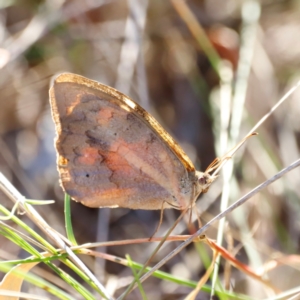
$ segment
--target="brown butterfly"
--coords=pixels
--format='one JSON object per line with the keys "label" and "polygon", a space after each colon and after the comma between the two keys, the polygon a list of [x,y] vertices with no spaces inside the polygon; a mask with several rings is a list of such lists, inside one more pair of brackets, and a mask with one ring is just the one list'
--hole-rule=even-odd
{"label": "brown butterfly", "polygon": [[90,207],[121,207],[135,209],[157,210],[170,207],[181,210],[192,206],[201,192],[206,192],[212,182],[216,177],[209,174],[219,164],[219,160],[212,165],[206,172],[198,172],[188,157],[181,148],[151,115],[127,96],[112,88],[78,75],[65,73],[58,76],[50,90],[50,99],[52,114],[57,132],[56,147],[58,156],[57,161],[62,187],[74,200]]}

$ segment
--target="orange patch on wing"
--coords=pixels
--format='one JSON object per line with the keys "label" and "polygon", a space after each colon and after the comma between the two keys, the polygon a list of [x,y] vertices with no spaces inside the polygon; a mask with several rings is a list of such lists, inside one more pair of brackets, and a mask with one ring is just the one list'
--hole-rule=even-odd
{"label": "orange patch on wing", "polygon": [[[123,207],[122,203],[127,203],[130,198],[134,196],[137,192],[137,190],[133,188],[107,188],[109,189],[102,190],[90,195],[88,199],[85,199],[82,203],[88,206],[95,207],[119,207],[119,206]],[[98,203],[99,199],[101,199],[101,203]]]}
{"label": "orange patch on wing", "polygon": [[122,188],[117,188],[115,189],[109,189],[101,191],[100,194],[101,199],[105,199],[120,198],[125,198],[134,195],[135,191],[136,193],[135,189],[129,188],[126,189]]}
{"label": "orange patch on wing", "polygon": [[98,160],[100,156],[98,150],[94,148],[90,147],[85,147],[87,148],[82,149],[81,154],[82,155],[78,157],[77,160],[80,164],[87,165],[91,165],[95,164],[96,160]]}
{"label": "orange patch on wing", "polygon": [[105,160],[105,162],[108,167],[111,171],[120,171],[126,176],[131,176],[131,174],[133,170],[126,160],[117,153],[110,152],[109,155],[106,155]]}
{"label": "orange patch on wing", "polygon": [[66,107],[66,114],[69,115],[71,114],[76,106],[80,104],[81,101],[79,96],[77,96],[75,101],[70,106]]}
{"label": "orange patch on wing", "polygon": [[110,120],[113,116],[113,109],[109,108],[101,108],[101,109],[98,114],[98,123],[101,125],[105,126]]}

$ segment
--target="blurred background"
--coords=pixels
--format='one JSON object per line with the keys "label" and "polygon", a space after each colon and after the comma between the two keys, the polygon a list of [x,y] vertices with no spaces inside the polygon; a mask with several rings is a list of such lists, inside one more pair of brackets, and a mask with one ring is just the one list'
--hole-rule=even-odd
{"label": "blurred background", "polygon": [[[253,1],[223,0],[182,1],[112,0],[68,0],[28,1],[1,0],[0,8],[0,170],[24,196],[30,199],[54,199],[56,204],[36,208],[52,227],[64,234],[63,193],[59,185],[54,144],[55,133],[49,105],[48,92],[52,76],[64,72],[73,72],[109,85],[128,95],[151,113],[180,144],[192,160],[198,170],[204,171],[214,158],[223,154],[247,133],[300,78],[300,2],[296,0]],[[225,232],[226,241],[222,245],[240,260],[256,270],[276,257],[281,259],[281,265],[267,273],[271,283],[281,290],[286,291],[299,286],[300,171],[296,169],[252,199],[229,216]],[[235,157],[234,175],[230,183],[230,202],[234,201],[299,157],[300,127],[300,92],[296,91],[257,131],[259,136],[250,139]],[[131,211],[127,209],[90,209],[72,202],[72,218],[77,240],[81,243],[151,237],[158,224],[160,211]],[[212,255],[209,248],[190,245],[161,269],[174,275],[197,281],[206,272],[201,256]],[[86,263],[114,295],[119,295],[132,278],[131,270],[114,263],[82,257]],[[143,285],[149,299],[183,299],[192,289],[150,277]],[[258,298],[265,297],[268,292],[264,286],[233,268],[230,273],[228,289]],[[220,211],[223,175],[213,185],[207,194],[197,202],[203,224]],[[144,263],[154,248],[155,244],[142,244],[98,249],[122,257],[128,252],[134,261]],[[0,235],[0,253],[2,261],[27,256]],[[180,212],[169,210],[164,212],[164,221],[157,236],[162,235],[173,223]],[[158,261],[176,247],[177,243],[167,243],[152,263]],[[182,222],[174,232],[189,234],[187,223]],[[9,209],[13,204],[1,193],[0,202]],[[221,259],[219,278],[225,281],[224,268],[225,262]],[[206,232],[210,238],[217,238],[217,227]],[[43,293],[26,284],[25,289],[37,294]],[[140,295],[135,291],[127,299],[139,299]],[[198,299],[209,299],[209,294],[202,292]],[[50,274],[44,276],[51,281]]]}

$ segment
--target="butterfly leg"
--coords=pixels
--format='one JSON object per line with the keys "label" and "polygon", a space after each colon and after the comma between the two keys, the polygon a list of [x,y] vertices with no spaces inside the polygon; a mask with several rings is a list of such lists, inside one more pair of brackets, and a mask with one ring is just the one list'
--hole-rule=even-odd
{"label": "butterfly leg", "polygon": [[164,201],[163,201],[160,213],[160,218],[159,223],[156,229],[149,239],[150,242],[151,240],[155,235],[158,231],[162,223],[163,219],[164,205],[168,202]]}
{"label": "butterfly leg", "polygon": [[197,206],[195,206],[191,209],[194,209],[195,212],[197,217],[198,224],[198,228],[201,228],[202,227],[202,223],[200,218],[200,214],[197,208]]}

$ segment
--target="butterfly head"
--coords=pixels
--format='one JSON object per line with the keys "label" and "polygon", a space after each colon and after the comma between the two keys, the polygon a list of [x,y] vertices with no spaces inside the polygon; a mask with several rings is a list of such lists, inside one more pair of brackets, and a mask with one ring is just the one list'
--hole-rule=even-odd
{"label": "butterfly head", "polygon": [[216,175],[211,175],[207,172],[201,172],[197,171],[196,173],[197,181],[198,184],[196,185],[198,186],[197,189],[199,193],[205,193],[207,192],[209,188],[212,183],[217,177]]}
{"label": "butterfly head", "polygon": [[191,208],[194,206],[196,201],[198,197],[201,193],[206,193],[212,183],[218,176],[214,175],[212,175],[208,172],[206,171],[204,172],[196,171],[192,173],[190,173],[190,178],[187,185],[188,189],[186,190],[181,189],[181,191],[184,196],[182,202],[181,200],[181,205],[173,205],[174,208],[179,209],[184,209],[188,207]]}

